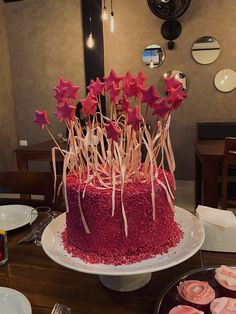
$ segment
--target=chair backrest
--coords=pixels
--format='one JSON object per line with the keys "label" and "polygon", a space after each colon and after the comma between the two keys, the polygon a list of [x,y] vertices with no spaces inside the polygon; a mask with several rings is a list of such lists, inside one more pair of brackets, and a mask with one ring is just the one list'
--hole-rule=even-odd
{"label": "chair backrest", "polygon": [[[223,209],[227,209],[227,207],[233,207],[229,205],[228,194],[228,190],[229,172],[229,168],[236,166],[236,136],[235,138],[231,137],[226,137],[225,140],[224,158],[223,162],[222,181],[222,187],[221,192],[222,196],[221,201],[221,208]],[[235,193],[236,195],[236,190]]]}
{"label": "chair backrest", "polygon": [[[50,173],[40,172],[18,171],[0,171],[0,205],[9,204],[23,204],[27,205],[36,206],[46,205],[52,207],[53,203],[54,190],[53,179],[53,175]],[[7,197],[3,196],[7,194]],[[41,197],[34,197],[39,196]]]}
{"label": "chair backrest", "polygon": [[196,140],[224,140],[226,136],[227,137],[236,137],[236,122],[199,122],[197,123],[196,124]]}

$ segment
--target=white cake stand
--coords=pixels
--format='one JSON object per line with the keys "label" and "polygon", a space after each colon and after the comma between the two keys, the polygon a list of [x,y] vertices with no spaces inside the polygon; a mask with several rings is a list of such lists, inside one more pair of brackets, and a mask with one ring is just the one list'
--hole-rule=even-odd
{"label": "white cake stand", "polygon": [[170,249],[168,253],[163,255],[157,255],[153,258],[148,259],[141,262],[125,265],[113,266],[115,265],[95,264],[85,263],[82,259],[71,257],[64,249],[62,244],[61,233],[65,229],[66,214],[64,213],[53,220],[45,229],[42,236],[42,246],[46,254],[55,262],[67,268],[82,272],[99,275],[99,279],[103,285],[113,290],[120,291],[132,291],[140,288],[147,284],[151,278],[151,273],[172,267],[186,260],[195,254],[201,246],[204,240],[205,234],[203,226],[195,216],[182,208],[175,207],[175,220],[180,226],[184,233],[183,239],[181,241],[175,248]]}

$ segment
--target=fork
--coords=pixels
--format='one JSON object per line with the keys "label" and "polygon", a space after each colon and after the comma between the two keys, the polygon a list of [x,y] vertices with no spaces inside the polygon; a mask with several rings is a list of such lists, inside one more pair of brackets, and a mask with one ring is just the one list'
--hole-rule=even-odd
{"label": "fork", "polygon": [[55,304],[52,310],[51,314],[69,314],[71,313],[71,309],[64,305],[63,304],[55,303]]}

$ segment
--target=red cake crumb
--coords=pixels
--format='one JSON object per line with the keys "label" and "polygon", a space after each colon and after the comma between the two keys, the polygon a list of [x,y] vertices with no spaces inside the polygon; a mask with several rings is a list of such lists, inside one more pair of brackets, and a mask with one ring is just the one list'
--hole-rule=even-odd
{"label": "red cake crumb", "polygon": [[[66,229],[62,233],[62,243],[65,250],[74,258],[78,258],[82,259],[85,263],[98,264],[100,263],[105,264],[111,264],[116,266],[124,264],[131,264],[143,261],[143,260],[148,259],[154,257],[158,254],[162,255],[168,252],[169,246],[164,247],[162,246],[158,247],[158,246],[148,250],[147,252],[134,255],[118,256],[102,256],[95,253],[87,252],[75,247],[69,242]],[[182,232],[180,237],[175,239],[172,243],[174,248],[178,244],[182,237]]]}

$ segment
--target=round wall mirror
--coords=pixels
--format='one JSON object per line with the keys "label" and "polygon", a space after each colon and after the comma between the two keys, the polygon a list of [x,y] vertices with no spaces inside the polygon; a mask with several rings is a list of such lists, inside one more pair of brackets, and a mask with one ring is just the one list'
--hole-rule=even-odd
{"label": "round wall mirror", "polygon": [[147,46],[144,50],[142,57],[143,62],[150,68],[154,68],[160,66],[163,62],[165,58],[165,53],[163,48],[158,45],[154,44]]}
{"label": "round wall mirror", "polygon": [[236,73],[234,70],[230,69],[223,69],[216,74],[214,81],[215,86],[219,91],[224,92],[229,92],[236,88]]}
{"label": "round wall mirror", "polygon": [[209,64],[215,61],[219,55],[220,51],[220,47],[218,42],[214,37],[210,36],[204,36],[200,38],[193,44],[192,49],[192,55],[195,61],[196,61],[201,64]]}
{"label": "round wall mirror", "polygon": [[186,91],[188,86],[188,81],[186,76],[183,72],[176,70],[171,70],[163,74],[163,78],[169,77],[173,77],[174,76],[177,80],[183,84],[183,90]]}

